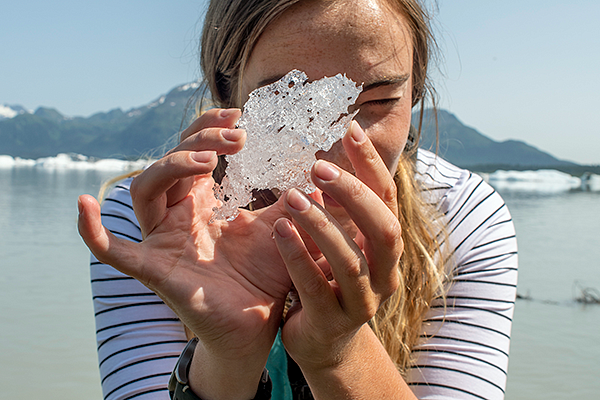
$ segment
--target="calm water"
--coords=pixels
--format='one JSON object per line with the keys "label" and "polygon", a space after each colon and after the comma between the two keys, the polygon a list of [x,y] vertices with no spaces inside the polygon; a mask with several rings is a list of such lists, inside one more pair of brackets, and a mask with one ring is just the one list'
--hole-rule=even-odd
{"label": "calm water", "polygon": [[[0,170],[0,390],[0,398],[102,399],[96,363],[94,325],[88,270],[88,252],[76,232],[76,197],[82,193],[97,194],[100,182],[114,174],[89,171],[51,171],[29,168]],[[600,397],[600,306],[583,306],[573,301],[575,280],[589,287],[600,288],[600,194],[577,192],[550,196],[503,193],[512,213],[519,238],[520,268],[519,293],[532,296],[532,301],[518,300],[513,329],[507,399],[595,399]]]}
{"label": "calm water", "polygon": [[523,295],[529,294],[534,301],[517,301],[512,336],[507,393],[506,399],[600,399],[600,309],[600,305],[586,307],[572,300],[578,293],[575,283],[600,290],[600,193],[573,192],[551,196],[502,193],[511,211],[517,232],[520,262],[518,292]]}

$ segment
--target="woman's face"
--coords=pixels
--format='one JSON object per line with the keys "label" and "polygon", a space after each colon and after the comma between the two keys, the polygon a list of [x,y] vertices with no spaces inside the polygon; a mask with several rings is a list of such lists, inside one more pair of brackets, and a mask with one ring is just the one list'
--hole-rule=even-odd
{"label": "woman's face", "polygon": [[[354,106],[361,108],[356,119],[374,144],[391,174],[395,172],[399,158],[407,140],[410,123],[412,99],[412,46],[409,32],[403,18],[378,0],[361,1],[356,0],[321,1],[307,0],[294,5],[268,26],[259,39],[249,59],[242,84],[244,97],[258,87],[274,82],[293,69],[304,71],[311,80],[343,73],[356,82],[363,84],[363,91]],[[353,168],[345,156],[342,145],[340,141],[328,152],[316,156],[332,162],[351,172]]]}

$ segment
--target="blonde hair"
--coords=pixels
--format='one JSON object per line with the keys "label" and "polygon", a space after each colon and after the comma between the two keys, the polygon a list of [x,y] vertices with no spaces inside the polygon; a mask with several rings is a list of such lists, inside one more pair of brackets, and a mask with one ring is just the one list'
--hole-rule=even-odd
{"label": "blonde hair", "polygon": [[[439,223],[441,219],[432,206],[426,204],[420,195],[421,187],[415,176],[416,151],[422,123],[425,97],[429,94],[434,101],[434,92],[429,82],[427,72],[434,44],[427,13],[418,0],[383,0],[404,18],[410,31],[413,48],[413,74],[412,105],[421,104],[418,128],[412,131],[413,141],[402,154],[394,179],[397,186],[402,232],[405,248],[398,267],[402,281],[399,290],[381,306],[377,314],[369,323],[401,373],[411,364],[411,351],[418,342],[424,315],[434,299],[444,295],[444,262],[436,235],[444,230]],[[207,85],[216,106],[227,108],[242,106],[241,87],[244,70],[255,45],[266,26],[299,0],[211,0],[206,17],[201,44],[201,65]]]}

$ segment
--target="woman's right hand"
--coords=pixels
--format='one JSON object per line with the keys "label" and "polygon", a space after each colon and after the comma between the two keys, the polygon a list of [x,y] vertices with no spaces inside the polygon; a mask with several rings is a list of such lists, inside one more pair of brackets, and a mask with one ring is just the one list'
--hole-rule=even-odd
{"label": "woman's right hand", "polygon": [[228,382],[237,382],[244,394],[253,394],[279,326],[286,296],[291,287],[291,280],[271,235],[274,222],[288,213],[280,202],[254,212],[243,210],[234,221],[210,221],[218,202],[213,193],[214,180],[211,175],[217,164],[217,155],[237,153],[244,145],[245,131],[232,128],[239,117],[239,110],[211,110],[194,122],[183,134],[181,144],[134,179],[131,186],[133,204],[142,232],[143,242],[135,243],[116,237],[101,225],[100,205],[93,197],[84,195],[79,198],[79,233],[97,259],[137,279],[160,296],[201,341],[196,353],[202,353],[203,363],[191,373],[198,374],[204,385],[199,395],[220,396],[223,390],[221,376]]}

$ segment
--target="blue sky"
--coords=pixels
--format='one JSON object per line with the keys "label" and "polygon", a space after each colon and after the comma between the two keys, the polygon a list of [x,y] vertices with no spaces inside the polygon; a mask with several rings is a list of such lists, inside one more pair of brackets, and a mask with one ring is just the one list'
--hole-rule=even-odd
{"label": "blue sky", "polygon": [[[469,0],[438,0],[436,31],[442,54],[441,73],[435,75],[441,106],[455,114],[463,122],[495,140],[519,139],[561,158],[578,162],[600,164],[599,106],[600,82],[600,0],[515,0],[493,1]],[[0,104],[19,104],[31,109],[41,106],[53,107],[68,116],[85,116],[119,107],[126,109],[145,104],[174,87],[198,78],[197,49],[201,17],[206,6],[204,0],[105,0],[101,2],[21,0],[1,2],[0,11]]]}

